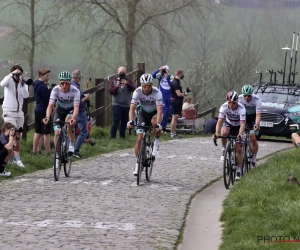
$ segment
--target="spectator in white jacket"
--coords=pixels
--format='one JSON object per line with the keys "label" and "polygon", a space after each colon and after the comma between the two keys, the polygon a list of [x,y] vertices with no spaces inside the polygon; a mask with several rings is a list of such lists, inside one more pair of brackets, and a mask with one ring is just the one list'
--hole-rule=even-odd
{"label": "spectator in white jacket", "polygon": [[[4,87],[4,100],[2,106],[3,114],[3,118],[5,122],[9,122],[13,124],[16,128],[18,130],[23,127],[24,123],[24,114],[22,110],[23,102],[24,98],[27,98],[29,95],[28,89],[28,85],[24,84],[24,80],[22,76],[23,74],[23,68],[18,65],[14,65],[11,69],[11,73],[3,78],[0,84],[1,87]],[[16,164],[21,167],[25,167],[20,158],[20,154],[21,146],[19,151],[14,151],[15,161]]]}

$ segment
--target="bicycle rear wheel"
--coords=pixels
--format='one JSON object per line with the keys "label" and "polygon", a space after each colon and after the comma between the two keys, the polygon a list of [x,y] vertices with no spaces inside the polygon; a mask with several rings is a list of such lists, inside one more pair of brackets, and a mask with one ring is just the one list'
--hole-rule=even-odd
{"label": "bicycle rear wheel", "polygon": [[231,170],[230,173],[231,184],[234,185],[235,182],[236,172],[237,167],[236,162],[236,156],[235,145],[231,145],[232,149],[230,157],[231,164],[230,165]]}
{"label": "bicycle rear wheel", "polygon": [[248,146],[246,154],[247,154],[248,169],[248,171],[251,171],[252,169],[252,153],[250,149],[251,143],[249,139],[248,140]]}
{"label": "bicycle rear wheel", "polygon": [[146,174],[146,180],[149,182],[151,178],[153,167],[154,162],[155,160],[155,156],[152,156],[153,148],[153,142],[151,142],[150,149],[151,147],[150,154],[151,155],[147,156]]}
{"label": "bicycle rear wheel", "polygon": [[145,156],[145,150],[146,148],[145,141],[143,138],[139,152],[138,161],[138,168],[137,181],[137,185],[139,185],[141,181],[141,176],[144,166],[144,161],[146,157]]}
{"label": "bicycle rear wheel", "polygon": [[225,188],[228,189],[230,185],[230,181],[232,173],[231,160],[231,151],[230,147],[227,146],[225,150],[223,165],[223,177]]}
{"label": "bicycle rear wheel", "polygon": [[248,146],[248,142],[246,138],[245,143],[243,149],[243,156],[242,171],[242,176],[248,172],[249,171],[248,166],[248,158],[247,154]]}
{"label": "bicycle rear wheel", "polygon": [[54,168],[53,166],[54,172],[54,177],[55,181],[58,181],[60,176],[62,161],[63,151],[62,138],[61,134],[60,134],[57,139],[55,145],[54,162]]}
{"label": "bicycle rear wheel", "polygon": [[67,151],[68,151],[67,147],[68,145],[68,141],[69,140],[65,141],[64,154],[64,172],[66,177],[69,177],[71,172],[72,160],[72,156],[69,157]]}

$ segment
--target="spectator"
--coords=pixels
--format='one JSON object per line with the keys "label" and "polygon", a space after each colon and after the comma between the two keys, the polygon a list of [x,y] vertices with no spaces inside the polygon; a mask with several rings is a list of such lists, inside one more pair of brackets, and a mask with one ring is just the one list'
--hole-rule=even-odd
{"label": "spectator", "polygon": [[36,100],[35,115],[35,132],[33,140],[33,155],[37,155],[38,148],[41,150],[40,144],[44,138],[44,145],[47,155],[50,155],[51,151],[50,146],[50,122],[46,126],[43,122],[44,117],[46,116],[46,112],[48,105],[50,97],[50,93],[47,85],[50,75],[50,70],[46,68],[39,68],[39,80],[36,80],[33,84],[35,100]]}
{"label": "spectator", "polygon": [[[1,81],[0,86],[4,87],[4,99],[2,107],[3,111],[3,117],[5,122],[9,122],[13,124],[17,128],[23,128],[24,122],[24,114],[22,110],[23,102],[24,98],[28,98],[29,94],[27,84],[33,83],[31,79],[24,85],[23,74],[23,69],[20,65],[15,65],[11,67],[11,72],[9,75],[5,76],[3,80]],[[20,158],[20,153],[21,147],[17,148],[17,146],[14,150],[14,155],[16,160],[16,164],[21,167],[25,167]],[[10,161],[13,162],[13,156]]]}
{"label": "spectator", "polygon": [[300,133],[300,130],[295,133],[292,133],[291,138],[292,138],[292,142],[295,147],[300,147],[300,135],[299,137]]}
{"label": "spectator", "polygon": [[126,131],[130,107],[131,98],[131,94],[135,89],[132,81],[126,77],[126,71],[125,67],[120,67],[118,70],[117,77],[111,81],[110,85],[109,92],[112,96],[112,105],[113,123],[110,131],[111,135],[110,139],[115,139],[117,131],[120,123],[119,134],[120,132],[120,138],[125,138],[125,133]]}
{"label": "spectator", "polygon": [[[92,123],[91,117],[90,120],[88,120],[87,126],[88,130],[88,134],[84,141],[84,143],[88,143],[92,146],[93,146],[97,143],[91,138],[90,134]],[[78,127],[76,131],[76,135],[77,137],[80,133],[80,128]]]}
{"label": "spectator", "polygon": [[215,118],[212,118],[206,121],[205,124],[204,128],[204,132],[207,133],[215,134],[217,122],[218,121],[218,117],[213,117]]}
{"label": "spectator", "polygon": [[80,132],[76,140],[76,142],[74,148],[74,152],[73,156],[77,157],[78,158],[82,158],[82,157],[79,152],[81,147],[85,140],[88,134],[88,121],[86,113],[87,109],[86,101],[91,99],[89,94],[85,95],[80,89],[80,84],[82,77],[81,71],[77,69],[72,72],[72,76],[71,85],[77,88],[80,92],[80,98],[81,100],[79,108],[79,113],[76,120],[78,127],[80,130]]}
{"label": "spectator", "polygon": [[[163,100],[163,119],[161,125],[163,129],[163,132],[166,133],[166,128],[168,121],[169,114],[171,114],[171,86],[173,79],[174,81],[174,76],[169,74],[169,68],[167,65],[161,67],[157,70],[152,73],[153,78],[159,79],[158,80],[158,87],[161,92],[162,92]],[[161,71],[160,73],[158,72]]]}
{"label": "spectator", "polygon": [[192,98],[190,97],[186,97],[184,100],[184,102],[182,108],[182,114],[185,119],[195,119],[197,118],[196,111],[196,110],[193,103],[192,102]]}
{"label": "spectator", "polygon": [[176,76],[172,83],[171,88],[171,100],[173,112],[171,124],[171,138],[177,139],[182,138],[176,134],[176,130],[177,122],[179,115],[181,115],[183,103],[183,99],[191,90],[191,88],[187,87],[186,91],[182,93],[182,88],[180,80],[184,79],[184,71],[180,69],[179,68],[176,72]]}
{"label": "spectator", "polygon": [[5,168],[10,157],[13,155],[14,149],[18,151],[20,150],[20,133],[16,131],[15,125],[9,122],[4,122],[1,128],[0,141],[0,176],[9,176],[12,174],[9,172],[5,171]]}

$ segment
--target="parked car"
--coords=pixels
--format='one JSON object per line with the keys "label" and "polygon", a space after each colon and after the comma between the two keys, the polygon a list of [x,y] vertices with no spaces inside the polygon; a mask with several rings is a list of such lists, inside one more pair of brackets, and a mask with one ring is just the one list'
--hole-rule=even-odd
{"label": "parked car", "polygon": [[282,136],[290,138],[291,134],[299,130],[300,126],[300,99],[299,95],[300,91],[300,85],[293,84],[293,85],[262,83],[262,82],[254,85],[254,94],[258,95],[262,100],[262,110],[260,126],[260,132],[258,138],[262,135],[275,136]]}

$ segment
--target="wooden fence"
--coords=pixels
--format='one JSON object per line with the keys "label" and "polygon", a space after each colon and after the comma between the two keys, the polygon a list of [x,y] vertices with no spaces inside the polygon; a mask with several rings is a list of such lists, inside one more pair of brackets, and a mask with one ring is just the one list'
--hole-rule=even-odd
{"label": "wooden fence", "polygon": [[[96,126],[101,126],[103,127],[112,125],[112,121],[111,100],[112,98],[108,91],[109,91],[109,87],[110,83],[117,75],[113,75],[106,78],[95,78],[95,86],[84,91],[85,94],[91,94],[96,93],[92,98],[91,103],[94,107],[94,110],[90,112],[91,117],[96,118]],[[27,132],[35,128],[35,124],[34,121],[30,121],[31,116],[29,110],[29,105],[35,101],[35,96],[31,96],[27,98],[23,101],[24,122],[22,138],[26,140],[27,138]],[[139,81],[141,75],[145,72],[145,63],[137,63],[137,69],[127,74],[127,77],[133,81],[136,88],[141,85]],[[3,103],[4,98],[0,98],[0,107]],[[54,83],[51,87],[51,90],[55,85]]]}
{"label": "wooden fence", "polygon": [[[92,97],[91,103],[94,107],[90,114],[90,116],[96,119],[96,126],[105,127],[112,125],[112,117],[111,102],[112,98],[109,92],[109,87],[110,83],[117,75],[113,75],[106,78],[95,78],[95,86],[84,91],[85,94],[94,94]],[[29,110],[29,105],[35,102],[35,96],[31,96],[27,98],[23,101],[24,122],[22,138],[26,140],[27,138],[27,132],[35,128],[35,122],[30,118],[34,117]],[[132,80],[135,86],[136,87],[140,86],[140,77],[145,71],[145,63],[137,63],[137,69],[131,72],[127,73],[127,77]],[[214,107],[200,114],[202,118],[203,117],[209,114],[214,118],[216,107]],[[3,103],[4,98],[0,98],[0,107]],[[56,85],[57,84],[52,84],[51,89]]]}

